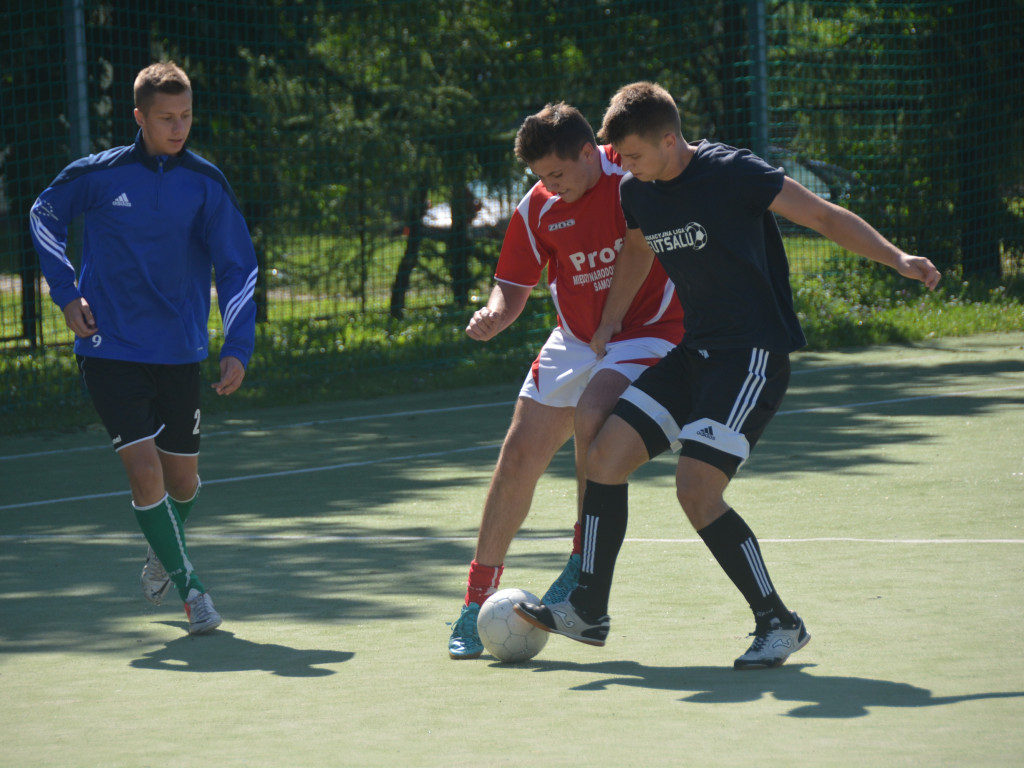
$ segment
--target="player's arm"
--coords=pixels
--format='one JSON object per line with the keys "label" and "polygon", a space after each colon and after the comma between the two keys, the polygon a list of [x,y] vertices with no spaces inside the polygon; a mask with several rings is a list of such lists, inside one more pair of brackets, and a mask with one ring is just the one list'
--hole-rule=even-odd
{"label": "player's arm", "polygon": [[246,373],[245,367],[240,360],[236,357],[228,355],[221,357],[219,363],[221,376],[219,381],[211,385],[218,395],[229,395],[236,391],[241,385]]}
{"label": "player's arm", "polygon": [[66,255],[68,224],[80,211],[82,206],[79,198],[85,195],[84,182],[56,183],[44,191],[33,204],[30,214],[30,234],[39,259],[40,267],[49,287],[50,297],[63,312],[66,324],[78,337],[93,336],[97,331],[96,323],[88,303],[82,296],[77,286],[75,269]]}
{"label": "player's arm", "polygon": [[80,297],[71,301],[62,308],[66,324],[78,337],[85,338],[95,335],[98,329],[89,304],[84,298]]}
{"label": "player's arm", "polygon": [[532,291],[531,287],[504,282],[499,280],[495,285],[486,305],[475,312],[466,328],[467,336],[478,341],[488,341],[513,323],[523,310]]}
{"label": "player's arm", "polygon": [[221,313],[224,338],[220,353],[221,380],[211,386],[220,394],[229,394],[237,389],[244,377],[244,371],[254,350],[256,309],[254,294],[258,272],[257,261],[250,234],[240,210],[231,195],[223,193],[213,208],[207,223],[207,245],[213,262],[219,308]]}
{"label": "player's arm", "polygon": [[616,258],[614,271],[610,287],[605,300],[600,323],[591,340],[590,345],[599,358],[606,354],[606,345],[622,328],[622,322],[634,299],[649,274],[655,256],[639,229],[627,229],[622,248]]}
{"label": "player's arm", "polygon": [[903,276],[920,281],[933,290],[939,281],[941,274],[929,259],[905,253],[885,238],[863,219],[855,213],[822,199],[792,179],[787,177],[780,192],[770,206],[770,210],[797,224],[816,231],[849,251],[895,269]]}

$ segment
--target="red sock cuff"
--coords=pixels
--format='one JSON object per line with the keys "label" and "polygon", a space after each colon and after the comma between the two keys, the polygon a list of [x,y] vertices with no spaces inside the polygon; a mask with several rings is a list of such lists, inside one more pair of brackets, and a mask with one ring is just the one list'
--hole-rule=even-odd
{"label": "red sock cuff", "polygon": [[574,527],[574,531],[571,555],[582,554],[582,526],[578,521]]}
{"label": "red sock cuff", "polygon": [[503,565],[493,566],[482,565],[475,560],[471,562],[465,599],[465,604],[476,603],[481,606],[488,596],[496,592],[498,587],[503,570]]}

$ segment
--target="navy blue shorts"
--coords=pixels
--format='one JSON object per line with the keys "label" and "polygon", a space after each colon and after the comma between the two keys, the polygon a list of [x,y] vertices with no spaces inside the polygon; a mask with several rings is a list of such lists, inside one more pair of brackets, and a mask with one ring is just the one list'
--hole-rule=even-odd
{"label": "navy blue shorts", "polygon": [[669,448],[718,468],[731,478],[746,458],[781,405],[790,379],[790,356],[757,349],[696,350],[678,346],[663,359],[643,373],[623,394],[613,412],[631,425],[643,439],[651,459]]}
{"label": "navy blue shorts", "polygon": [[101,358],[77,356],[78,365],[87,390],[116,450],[150,438],[154,439],[158,448],[166,453],[194,455],[199,454],[200,438],[200,363],[176,365],[149,364]]}

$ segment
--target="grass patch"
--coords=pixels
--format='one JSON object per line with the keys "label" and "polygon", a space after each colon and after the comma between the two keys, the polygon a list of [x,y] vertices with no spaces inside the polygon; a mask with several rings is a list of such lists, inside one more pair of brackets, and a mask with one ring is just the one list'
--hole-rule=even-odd
{"label": "grass patch", "polygon": [[968,335],[985,332],[1015,331],[1024,328],[1024,281],[1019,278],[993,285],[975,284],[958,280],[954,276],[946,277],[934,293],[918,283],[908,281],[890,270],[857,262],[851,258],[845,270],[843,258],[830,261],[831,270],[819,275],[799,276],[793,278],[794,303],[808,342],[808,349],[821,350],[885,343],[915,342],[930,338]]}

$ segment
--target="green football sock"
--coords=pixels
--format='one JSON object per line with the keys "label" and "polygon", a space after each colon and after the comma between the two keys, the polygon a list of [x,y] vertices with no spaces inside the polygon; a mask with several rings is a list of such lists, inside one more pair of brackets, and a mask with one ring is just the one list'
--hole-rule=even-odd
{"label": "green football sock", "polygon": [[183,524],[169,498],[166,494],[158,503],[142,509],[133,503],[133,507],[137,521],[146,539],[161,562],[175,586],[182,600],[186,599],[191,589],[195,589],[202,593],[205,589],[195,573],[187,553]]}
{"label": "green football sock", "polygon": [[201,481],[197,475],[197,483],[195,492],[190,499],[184,501],[180,501],[168,495],[169,500],[175,509],[182,523],[186,522],[201,490]]}

